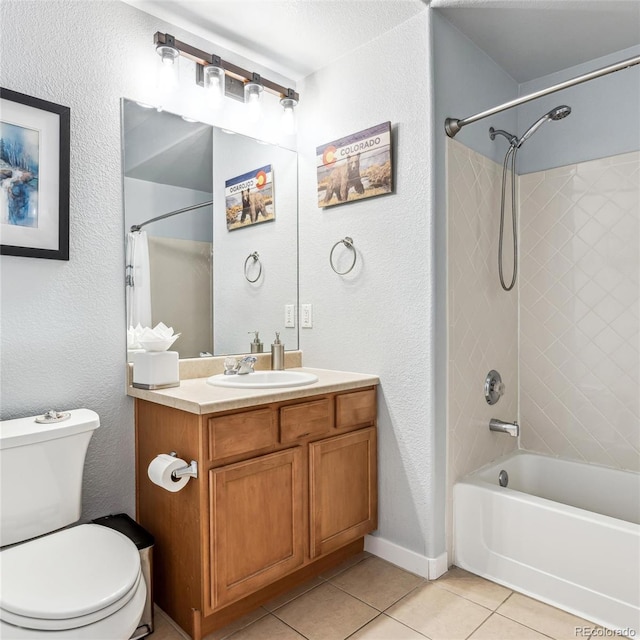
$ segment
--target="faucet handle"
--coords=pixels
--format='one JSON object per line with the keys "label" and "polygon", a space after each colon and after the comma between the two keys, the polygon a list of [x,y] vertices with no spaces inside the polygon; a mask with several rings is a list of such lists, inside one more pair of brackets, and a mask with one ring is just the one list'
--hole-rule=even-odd
{"label": "faucet handle", "polygon": [[232,375],[237,373],[238,361],[233,357],[226,357],[224,361],[224,375]]}
{"label": "faucet handle", "polygon": [[254,366],[257,361],[257,357],[249,355],[240,359],[238,363],[238,374],[245,374],[254,372]]}

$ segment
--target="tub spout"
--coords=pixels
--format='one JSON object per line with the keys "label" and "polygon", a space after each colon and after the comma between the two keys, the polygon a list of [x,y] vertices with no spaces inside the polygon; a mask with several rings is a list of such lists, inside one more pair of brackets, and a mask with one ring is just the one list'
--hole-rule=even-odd
{"label": "tub spout", "polygon": [[520,429],[518,423],[514,421],[513,423],[505,422],[498,419],[491,419],[489,425],[490,430],[497,432],[506,433],[514,437],[518,437],[520,433]]}

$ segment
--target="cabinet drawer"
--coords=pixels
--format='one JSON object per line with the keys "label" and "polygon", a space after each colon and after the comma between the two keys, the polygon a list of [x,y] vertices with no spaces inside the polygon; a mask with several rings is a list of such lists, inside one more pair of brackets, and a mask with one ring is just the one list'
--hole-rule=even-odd
{"label": "cabinet drawer", "polygon": [[262,450],[275,446],[277,442],[277,426],[273,410],[267,408],[212,418],[208,419],[209,451],[209,459],[213,460],[255,451]]}
{"label": "cabinet drawer", "polygon": [[323,434],[329,431],[331,423],[330,401],[327,397],[319,400],[297,404],[280,408],[280,442],[289,442],[306,437]]}
{"label": "cabinet drawer", "polygon": [[337,395],[336,398],[336,429],[359,425],[374,424],[376,416],[376,393],[375,389],[368,389],[366,390]]}

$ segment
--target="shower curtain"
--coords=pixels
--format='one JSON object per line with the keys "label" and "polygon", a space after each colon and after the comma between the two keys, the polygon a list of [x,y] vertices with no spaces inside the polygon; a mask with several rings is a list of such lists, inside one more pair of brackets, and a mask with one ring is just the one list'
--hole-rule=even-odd
{"label": "shower curtain", "polygon": [[149,255],[147,235],[145,231],[138,231],[127,234],[126,261],[126,294],[127,328],[134,328],[139,325],[143,327],[151,327],[151,304]]}

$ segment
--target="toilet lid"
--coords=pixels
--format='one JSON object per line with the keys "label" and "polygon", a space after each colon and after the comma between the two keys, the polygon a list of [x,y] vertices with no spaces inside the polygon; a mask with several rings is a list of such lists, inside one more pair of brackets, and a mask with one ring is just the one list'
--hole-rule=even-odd
{"label": "toilet lid", "polygon": [[0,608],[6,612],[30,618],[46,620],[59,620],[82,617],[107,608],[128,595],[138,582],[140,571],[140,557],[136,546],[124,535],[112,529],[98,525],[88,524],[70,528],[6,549],[0,553],[0,563],[2,574],[2,590],[0,594]]}

